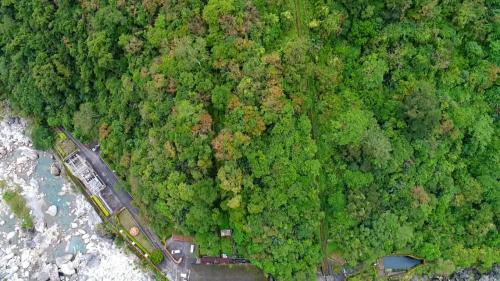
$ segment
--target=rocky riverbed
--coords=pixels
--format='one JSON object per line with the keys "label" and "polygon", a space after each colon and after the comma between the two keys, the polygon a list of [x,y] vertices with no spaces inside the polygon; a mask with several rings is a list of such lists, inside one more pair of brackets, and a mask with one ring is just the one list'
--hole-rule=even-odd
{"label": "rocky riverbed", "polygon": [[428,276],[425,275],[421,276],[416,276],[411,279],[411,281],[500,281],[500,265],[494,265],[490,272],[485,273],[481,273],[477,270],[471,268],[458,270],[457,272],[453,273],[450,277]]}
{"label": "rocky riverbed", "polygon": [[98,235],[95,227],[102,221],[82,194],[75,191],[71,183],[63,177],[51,175],[50,171],[54,161],[50,154],[34,150],[30,138],[25,134],[26,122],[22,119],[9,116],[9,111],[3,108],[0,117],[0,180],[5,182],[5,188],[18,189],[27,202],[34,222],[34,228],[31,232],[23,230],[5,202],[0,199],[0,280],[153,280],[152,274],[139,267],[138,258],[118,247],[109,239]]}

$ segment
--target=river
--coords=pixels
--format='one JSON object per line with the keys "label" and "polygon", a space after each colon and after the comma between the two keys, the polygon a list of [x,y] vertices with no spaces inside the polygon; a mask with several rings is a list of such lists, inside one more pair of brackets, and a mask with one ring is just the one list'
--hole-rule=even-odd
{"label": "river", "polygon": [[111,239],[97,235],[96,226],[102,221],[86,200],[65,177],[53,176],[50,172],[50,167],[54,161],[51,154],[32,149],[31,141],[25,133],[27,125],[23,119],[9,117],[9,110],[2,107],[0,115],[0,179],[11,189],[18,189],[26,200],[34,221],[34,231],[21,230],[20,224],[3,200],[0,200],[0,280],[121,280],[154,280],[150,271],[139,266],[139,260],[135,255],[115,245]]}

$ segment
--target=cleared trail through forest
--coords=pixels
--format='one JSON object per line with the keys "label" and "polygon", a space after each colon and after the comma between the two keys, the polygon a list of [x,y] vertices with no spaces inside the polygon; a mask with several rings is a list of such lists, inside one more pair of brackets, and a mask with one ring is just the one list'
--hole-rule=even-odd
{"label": "cleared trail through forest", "polygon": [[[328,240],[327,236],[328,232],[328,223],[323,215],[320,222],[320,244],[323,257],[322,264],[322,270],[323,274],[328,275],[332,274],[329,267],[327,247],[328,247]],[[316,184],[318,185],[319,189],[320,202],[321,210],[325,210],[326,200],[322,193],[325,191],[325,181],[324,174],[321,166],[319,175],[316,179]],[[311,125],[312,137],[319,146],[319,142],[320,139],[317,130],[317,125],[316,123],[317,119],[316,112],[315,108],[311,108],[311,110],[307,113],[311,121]],[[313,92],[315,104],[319,101],[318,97]],[[320,146],[316,154],[316,159],[319,160],[318,154],[320,151]]]}
{"label": "cleared trail through forest", "polygon": [[294,0],[295,12],[295,20],[296,30],[299,37],[302,36],[302,29],[301,18],[302,20],[301,12],[302,10],[300,6],[302,0]]}
{"label": "cleared trail through forest", "polygon": [[[317,114],[315,105],[319,104],[319,98],[316,93],[314,85],[315,83],[311,77],[307,77],[307,86],[304,90],[308,92],[311,97],[312,103],[307,114],[311,122],[311,131],[313,140],[316,142],[317,146],[321,146],[319,142],[320,140],[317,129]],[[303,29],[304,23],[308,23],[305,12],[307,9],[306,4],[304,0],[293,0],[293,4],[295,11],[295,26],[297,34],[297,37],[301,38],[308,39],[308,33]],[[323,274],[328,275],[332,274],[330,270],[327,253],[328,241],[328,223],[323,215],[320,222],[320,244],[322,255],[322,260],[321,267]],[[320,171],[319,176],[314,180],[319,190],[321,211],[325,210],[326,200],[322,193],[325,191],[325,182],[324,173]],[[318,148],[315,158],[319,160],[320,149]]]}

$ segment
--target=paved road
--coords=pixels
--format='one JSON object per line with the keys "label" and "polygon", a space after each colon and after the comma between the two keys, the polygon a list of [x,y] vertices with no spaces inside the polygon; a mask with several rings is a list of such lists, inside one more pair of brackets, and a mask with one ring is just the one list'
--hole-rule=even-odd
{"label": "paved road", "polygon": [[[176,272],[176,265],[170,261],[166,252],[159,238],[146,226],[140,223],[139,214],[139,210],[131,205],[133,198],[128,192],[119,186],[119,180],[113,172],[96,152],[92,151],[72,136],[72,134],[63,129],[64,131],[78,147],[83,157],[92,165],[95,171],[105,184],[110,187],[114,194],[123,205],[132,215],[137,222],[140,229],[158,249],[161,249],[165,257],[163,262],[158,267],[165,273],[169,272],[172,273]],[[178,280],[176,274],[174,274],[174,280]]]}

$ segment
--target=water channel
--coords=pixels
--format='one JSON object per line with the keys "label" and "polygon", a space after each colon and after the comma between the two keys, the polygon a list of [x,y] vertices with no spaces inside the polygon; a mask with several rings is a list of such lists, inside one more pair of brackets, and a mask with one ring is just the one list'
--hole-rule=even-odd
{"label": "water channel", "polygon": [[398,271],[405,271],[410,269],[422,263],[422,260],[410,257],[411,256],[387,256],[383,257],[383,262],[384,268],[385,270]]}

